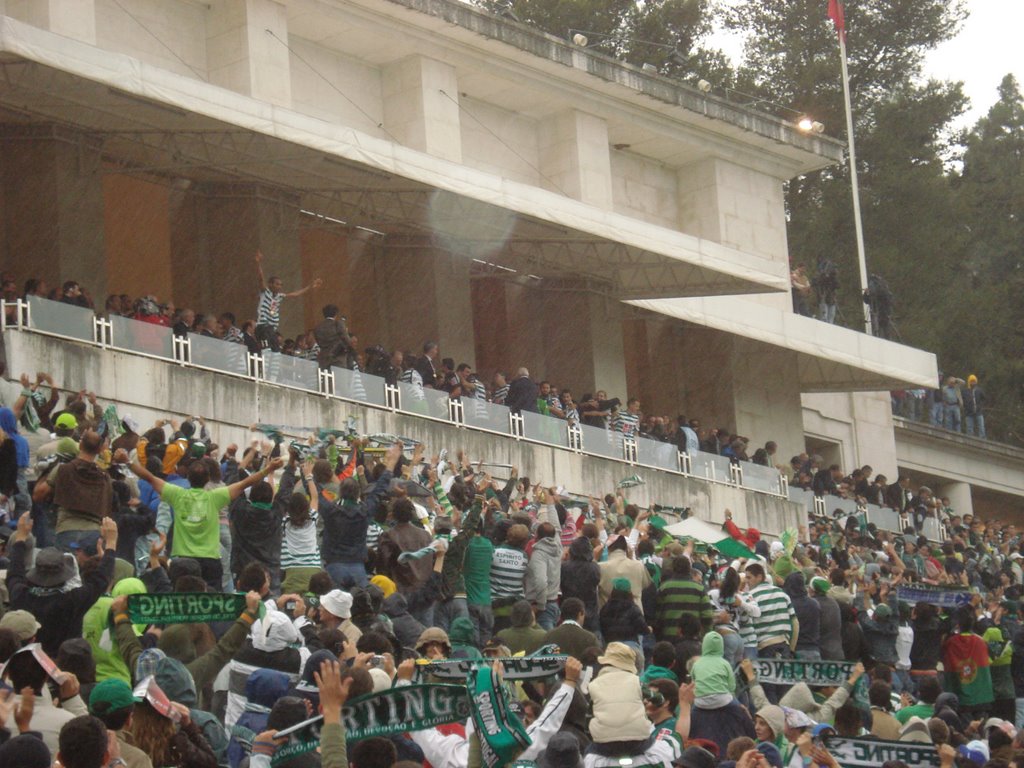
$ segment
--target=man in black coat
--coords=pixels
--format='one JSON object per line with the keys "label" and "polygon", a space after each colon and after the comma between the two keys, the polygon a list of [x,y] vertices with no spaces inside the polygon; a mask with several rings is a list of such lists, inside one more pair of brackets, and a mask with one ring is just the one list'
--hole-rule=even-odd
{"label": "man in black coat", "polygon": [[328,369],[334,365],[345,368],[351,369],[355,351],[352,346],[352,341],[347,328],[345,318],[338,318],[339,309],[336,305],[330,304],[323,307],[322,312],[324,319],[314,330],[314,336],[319,349],[317,358],[320,369]]}
{"label": "man in black coat", "polygon": [[530,379],[529,371],[524,367],[518,370],[516,379],[511,382],[505,404],[514,414],[522,411],[537,412],[537,400],[539,392],[539,386]]}
{"label": "man in black coat", "polygon": [[82,636],[82,619],[91,606],[106,592],[113,578],[117,544],[117,523],[109,517],[103,517],[100,527],[102,558],[99,568],[87,572],[82,578],[82,586],[62,592],[65,584],[78,574],[74,558],[53,547],[39,550],[32,569],[25,568],[28,552],[27,542],[32,529],[31,515],[27,512],[19,517],[17,530],[12,538],[7,584],[10,595],[10,608],[30,611],[41,625],[37,637],[45,652],[52,657],[56,657],[60,646],[65,640]]}

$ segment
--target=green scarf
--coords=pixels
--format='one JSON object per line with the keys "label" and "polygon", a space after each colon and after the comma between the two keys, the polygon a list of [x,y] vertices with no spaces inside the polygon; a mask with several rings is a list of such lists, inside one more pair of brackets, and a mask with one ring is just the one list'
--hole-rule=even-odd
{"label": "green scarf", "polygon": [[519,719],[509,710],[509,704],[496,672],[490,668],[480,668],[473,671],[468,678],[467,685],[472,695],[472,710],[474,723],[479,737],[483,762],[489,768],[497,768],[514,760],[532,741]]}

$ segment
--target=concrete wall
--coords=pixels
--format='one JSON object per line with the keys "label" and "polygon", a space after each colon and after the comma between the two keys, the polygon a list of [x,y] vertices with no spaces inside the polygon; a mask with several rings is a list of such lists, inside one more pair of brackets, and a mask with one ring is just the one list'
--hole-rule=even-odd
{"label": "concrete wall", "polygon": [[467,166],[492,173],[501,177],[527,184],[540,185],[538,129],[537,122],[526,116],[497,107],[477,99],[462,97],[459,102],[464,113],[460,123],[462,147],[462,161]]}
{"label": "concrete wall", "polygon": [[680,229],[678,210],[676,174],[675,169],[647,158],[624,151],[612,151],[610,157],[612,180],[613,209],[617,212],[654,224],[672,229]]}
{"label": "concrete wall", "polygon": [[350,126],[362,132],[382,138],[387,136],[380,126],[383,121],[383,104],[380,69],[344,56],[337,52],[292,35],[288,41],[292,51],[290,62],[292,109],[334,123]]}
{"label": "concrete wall", "polygon": [[96,44],[102,48],[134,57],[149,64],[180,74],[205,80],[207,76],[206,5],[188,0],[117,0],[95,0],[96,14]]}
{"label": "concrete wall", "polygon": [[624,491],[629,501],[644,505],[689,506],[700,518],[718,522],[724,520],[724,509],[731,509],[738,522],[772,534],[803,522],[802,510],[791,502],[729,486],[574,453],[567,450],[507,438],[390,411],[368,407],[147,358],[26,332],[6,331],[5,338],[10,371],[15,375],[23,370],[51,372],[59,386],[66,391],[89,388],[104,402],[116,402],[120,414],[131,414],[145,426],[157,418],[203,416],[209,421],[215,441],[223,447],[232,442],[243,446],[252,436],[247,426],[257,422],[316,427],[341,427],[348,416],[355,416],[361,433],[390,432],[426,442],[430,453],[446,446],[453,453],[463,447],[471,457],[511,464],[536,481],[562,485],[573,493],[604,495],[624,477],[638,471],[647,484]]}
{"label": "concrete wall", "polygon": [[838,442],[841,446],[841,464],[845,470],[867,465],[893,479],[897,473],[897,454],[889,396],[887,392],[868,393],[806,394],[802,396],[804,432],[808,435]]}

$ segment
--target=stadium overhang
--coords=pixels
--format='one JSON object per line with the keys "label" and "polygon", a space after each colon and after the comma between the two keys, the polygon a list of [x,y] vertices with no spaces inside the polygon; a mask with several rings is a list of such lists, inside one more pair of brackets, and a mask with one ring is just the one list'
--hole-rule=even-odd
{"label": "stadium overhang", "polygon": [[722,297],[691,299],[629,301],[632,306],[700,326],[755,340],[796,354],[801,393],[892,390],[908,387],[934,387],[938,377],[936,357],[931,353],[789,312],[740,297]]}
{"label": "stadium overhang", "polygon": [[764,258],[588,205],[561,195],[438,158],[344,126],[318,119],[69,39],[4,17],[0,31],[0,117],[9,131],[63,130],[96,148],[123,173],[135,171],[198,182],[243,182],[269,185],[298,196],[304,206],[321,211],[343,223],[398,237],[434,239],[440,248],[473,256],[490,254],[505,267],[531,275],[563,278],[581,274],[604,281],[606,293],[621,300],[788,291],[788,278]]}

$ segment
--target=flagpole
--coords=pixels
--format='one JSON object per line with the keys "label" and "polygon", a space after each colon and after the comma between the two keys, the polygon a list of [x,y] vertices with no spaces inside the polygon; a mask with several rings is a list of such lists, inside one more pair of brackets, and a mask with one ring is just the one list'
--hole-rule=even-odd
{"label": "flagpole", "polygon": [[[859,190],[854,133],[845,39],[845,29],[838,33],[841,57],[841,66],[845,105],[848,141],[848,152],[851,181],[855,229],[862,300],[868,286],[868,279],[859,194]],[[872,325],[870,307],[868,303],[862,301],[864,315],[865,333],[872,335]]]}

